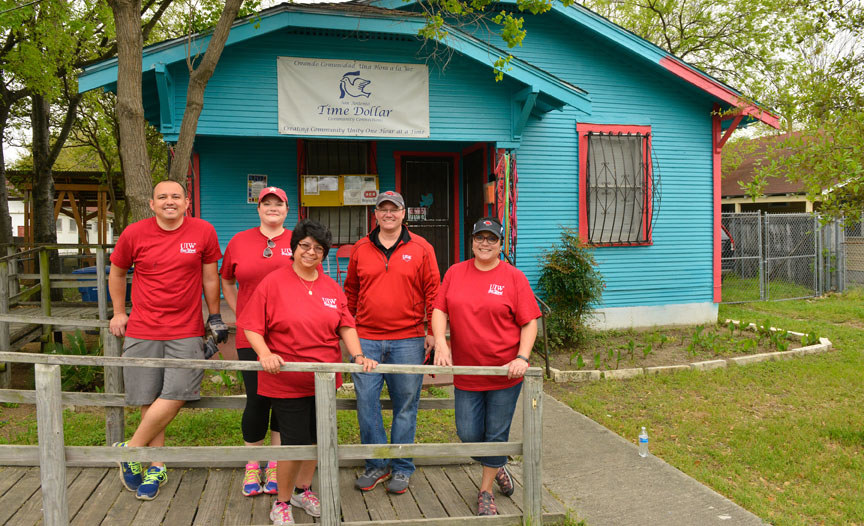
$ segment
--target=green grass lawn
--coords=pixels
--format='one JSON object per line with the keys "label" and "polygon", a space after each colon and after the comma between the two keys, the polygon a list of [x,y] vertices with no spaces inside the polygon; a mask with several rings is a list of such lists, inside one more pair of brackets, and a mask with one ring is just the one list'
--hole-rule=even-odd
{"label": "green grass lawn", "polygon": [[635,443],[640,425],[648,426],[652,453],[775,525],[864,525],[864,292],[854,291],[818,299],[720,306],[720,316],[805,332],[813,331],[833,341],[834,352],[785,362],[770,362],[703,373],[685,372],[673,376],[647,377],[618,382],[596,382],[571,389],[548,385],[550,391],[575,409]]}

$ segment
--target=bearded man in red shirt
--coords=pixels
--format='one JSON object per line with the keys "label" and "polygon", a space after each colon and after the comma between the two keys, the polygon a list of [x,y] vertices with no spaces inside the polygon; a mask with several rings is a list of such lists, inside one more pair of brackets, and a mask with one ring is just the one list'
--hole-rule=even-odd
{"label": "bearded man in red shirt", "polygon": [[[110,331],[116,336],[125,336],[123,357],[149,358],[204,359],[203,338],[205,333],[201,305],[202,288],[209,312],[208,325],[216,333],[217,344],[227,339],[228,331],[220,316],[220,293],[217,263],[222,256],[215,230],[207,221],[185,216],[189,201],[184,187],[174,181],[162,181],[155,186],[149,205],[155,216],[129,225],[120,236],[110,258],[109,287],[114,314],[110,322]],[[130,441],[115,443],[121,447],[162,447],[165,441],[164,431],[187,400],[199,400],[203,369],[192,369],[126,367],[124,371],[127,406],[141,406],[142,420]],[[152,500],[167,479],[164,463],[154,461],[144,474],[140,462],[120,462],[122,484],[130,491],[136,491],[138,500]],[[128,316],[125,309],[126,274],[133,264],[132,311]]]}
{"label": "bearded man in red shirt", "polygon": [[[356,326],[364,356],[382,364],[402,364],[421,365],[434,345],[434,336],[426,333],[425,320],[432,314],[432,305],[440,284],[440,275],[433,247],[419,235],[412,233],[402,224],[405,216],[404,198],[395,191],[386,191],[378,195],[375,213],[378,226],[366,237],[356,243],[350,259],[344,287],[350,312],[355,316]],[[358,421],[362,444],[387,444],[387,439],[381,415],[380,392],[385,381],[393,406],[391,444],[414,443],[417,413],[423,375],[352,373],[357,401]],[[380,482],[390,477],[387,489],[389,493],[401,494],[407,491],[415,466],[410,458],[367,459],[365,472],[355,481],[355,487],[362,491],[370,491]]]}

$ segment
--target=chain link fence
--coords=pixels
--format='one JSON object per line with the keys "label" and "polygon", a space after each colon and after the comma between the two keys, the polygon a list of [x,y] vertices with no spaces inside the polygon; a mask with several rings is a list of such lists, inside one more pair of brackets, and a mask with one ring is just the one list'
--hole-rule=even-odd
{"label": "chain link fence", "polygon": [[[748,213],[722,214],[722,253],[721,258],[723,303],[797,299],[818,296],[829,290],[845,290],[845,273],[846,261],[844,253],[846,234],[840,222],[821,223],[818,216],[811,214],[766,214]],[[864,284],[864,235],[860,244],[860,279]]]}

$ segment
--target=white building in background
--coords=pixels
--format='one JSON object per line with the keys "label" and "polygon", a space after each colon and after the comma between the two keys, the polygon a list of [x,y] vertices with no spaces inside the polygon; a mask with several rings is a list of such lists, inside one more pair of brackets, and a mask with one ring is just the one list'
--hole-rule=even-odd
{"label": "white building in background", "polygon": [[[78,227],[74,219],[61,214],[56,220],[57,242],[63,244],[76,244],[79,242],[78,231]],[[22,200],[10,196],[8,203],[12,226],[13,235],[17,237],[23,237],[23,233],[25,223],[24,216],[24,204]],[[94,244],[98,243],[97,223],[95,218],[87,223],[87,237],[88,243]],[[113,244],[113,224],[109,221],[107,227],[106,244]]]}

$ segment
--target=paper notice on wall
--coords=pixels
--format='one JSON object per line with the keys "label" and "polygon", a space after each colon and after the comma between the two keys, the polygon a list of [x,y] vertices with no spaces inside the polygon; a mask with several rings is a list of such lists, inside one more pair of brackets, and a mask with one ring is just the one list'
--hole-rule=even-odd
{"label": "paper notice on wall", "polygon": [[318,185],[319,178],[316,176],[306,176],[303,180],[303,191],[304,195],[319,195],[319,183]]}
{"label": "paper notice on wall", "polygon": [[259,194],[267,185],[267,175],[257,174],[247,174],[247,204],[257,204]]}
{"label": "paper notice on wall", "polygon": [[338,177],[318,177],[318,192],[338,191]]}
{"label": "paper notice on wall", "polygon": [[374,205],[378,195],[377,186],[377,178],[373,176],[344,176],[344,180],[343,205]]}

